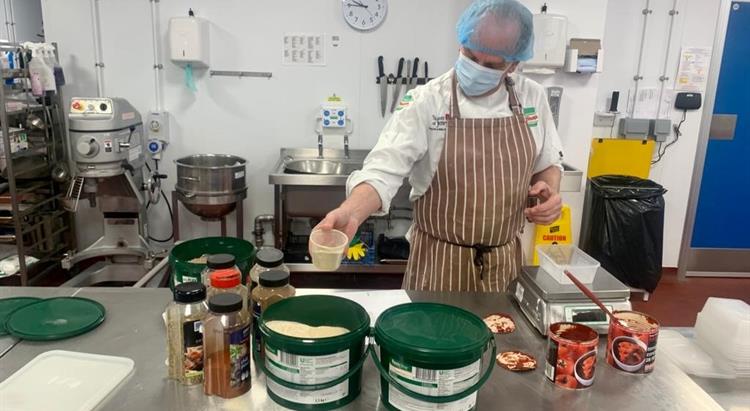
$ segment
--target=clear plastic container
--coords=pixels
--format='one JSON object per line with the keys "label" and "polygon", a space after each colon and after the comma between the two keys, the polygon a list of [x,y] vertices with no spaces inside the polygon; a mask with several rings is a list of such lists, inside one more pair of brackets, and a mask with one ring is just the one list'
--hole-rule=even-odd
{"label": "clear plastic container", "polygon": [[538,245],[537,250],[540,261],[540,268],[552,276],[558,283],[565,284],[573,284],[564,272],[566,269],[574,275],[583,283],[589,283],[593,282],[595,275],[601,264],[574,245]]}
{"label": "clear plastic container", "polygon": [[210,281],[211,273],[218,270],[228,270],[232,269],[240,272],[238,267],[236,265],[236,260],[234,256],[230,254],[213,254],[207,256],[206,262],[206,266],[201,273],[201,282],[205,285],[207,289],[210,287]]}
{"label": "clear plastic container", "polygon": [[349,239],[343,232],[336,230],[322,230],[318,229],[313,231],[310,235],[309,240],[309,249],[313,264],[318,269],[324,271],[334,271],[338,269],[342,261],[345,249],[349,243]]}
{"label": "clear plastic container", "polygon": [[249,391],[251,386],[250,363],[250,320],[246,314],[242,312],[242,301],[240,295],[227,293],[220,293],[210,298],[208,303],[210,312],[204,320],[204,340],[205,368],[204,391],[206,395],[216,395],[223,398],[233,398],[241,395]]}
{"label": "clear plastic container", "polygon": [[177,380],[186,385],[198,384],[203,382],[204,374],[204,361],[202,323],[208,313],[208,307],[205,300],[206,296],[206,290],[202,283],[185,283],[175,286],[174,293],[174,299],[168,306],[166,310],[168,366],[168,377]]}
{"label": "clear plastic container", "polygon": [[295,288],[289,284],[290,276],[289,272],[272,270],[271,271],[261,272],[259,280],[259,286],[254,289],[251,295],[252,303],[252,311],[253,321],[255,325],[253,328],[254,334],[254,343],[253,347],[256,352],[263,355],[261,334],[258,328],[261,314],[265,310],[271,305],[286,298],[294,296],[296,292]]}
{"label": "clear plastic container", "polygon": [[260,274],[263,272],[274,270],[279,271],[291,272],[283,262],[284,258],[283,252],[275,248],[267,247],[265,248],[261,248],[256,254],[255,264],[251,269],[248,278],[247,286],[250,293],[258,286]]}

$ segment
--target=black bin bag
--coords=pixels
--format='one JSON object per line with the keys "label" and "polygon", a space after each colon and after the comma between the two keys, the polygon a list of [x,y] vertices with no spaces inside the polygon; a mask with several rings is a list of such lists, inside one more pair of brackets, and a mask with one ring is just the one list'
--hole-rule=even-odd
{"label": "black bin bag", "polygon": [[667,192],[662,186],[650,180],[630,176],[612,175],[593,177],[589,182],[584,210],[580,245],[581,249],[600,262],[602,267],[628,286],[653,292],[661,278],[663,241],[664,211],[665,204],[663,195]]}

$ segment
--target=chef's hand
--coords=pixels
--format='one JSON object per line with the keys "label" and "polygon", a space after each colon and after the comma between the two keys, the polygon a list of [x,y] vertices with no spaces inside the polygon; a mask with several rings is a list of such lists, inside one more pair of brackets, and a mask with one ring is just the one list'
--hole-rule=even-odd
{"label": "chef's hand", "polygon": [[360,224],[360,222],[355,218],[353,214],[343,207],[340,207],[329,212],[326,216],[314,229],[329,230],[335,229],[345,233],[350,241],[356,233]]}
{"label": "chef's hand", "polygon": [[540,198],[540,203],[533,207],[524,209],[524,213],[528,220],[534,223],[544,225],[550,224],[559,218],[562,210],[562,200],[558,193],[552,190],[546,182],[542,181],[537,181],[529,190],[528,195]]}

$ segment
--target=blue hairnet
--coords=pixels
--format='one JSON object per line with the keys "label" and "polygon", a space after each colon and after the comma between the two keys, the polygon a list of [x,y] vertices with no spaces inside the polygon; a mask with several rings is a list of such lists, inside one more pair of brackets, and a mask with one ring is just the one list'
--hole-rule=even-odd
{"label": "blue hairnet", "polygon": [[533,21],[532,13],[523,5],[515,0],[475,0],[462,14],[457,24],[457,35],[459,43],[465,48],[501,57],[509,61],[524,61],[530,59],[533,55]]}

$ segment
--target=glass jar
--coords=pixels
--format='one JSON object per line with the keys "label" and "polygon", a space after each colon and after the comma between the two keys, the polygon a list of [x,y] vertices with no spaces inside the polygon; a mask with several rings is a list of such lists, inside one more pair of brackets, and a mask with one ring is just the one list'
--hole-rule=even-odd
{"label": "glass jar", "polygon": [[210,286],[207,293],[209,299],[215,295],[222,293],[231,293],[239,295],[242,299],[243,303],[242,310],[249,318],[248,301],[248,292],[246,287],[241,284],[241,274],[239,270],[230,268],[228,269],[218,269],[211,271],[209,280]]}
{"label": "glass jar", "polygon": [[235,270],[240,272],[238,267],[236,265],[236,260],[234,256],[230,254],[215,254],[207,256],[206,266],[201,273],[201,281],[208,289],[210,286],[210,277],[212,272],[219,270]]}
{"label": "glass jar", "polygon": [[283,262],[284,256],[283,252],[275,248],[267,247],[259,250],[256,255],[256,263],[251,269],[248,278],[248,282],[247,286],[250,293],[258,286],[260,273],[272,270],[291,272]]}
{"label": "glass jar", "polygon": [[258,354],[263,355],[262,342],[262,337],[259,328],[260,317],[263,311],[273,304],[283,299],[294,296],[296,292],[294,287],[290,285],[290,273],[286,271],[271,270],[260,273],[259,284],[251,293],[253,323],[254,345],[254,349]]}
{"label": "glass jar", "polygon": [[183,283],[175,286],[173,294],[173,300],[166,309],[168,366],[168,377],[177,380],[186,385],[197,384],[203,382],[204,374],[204,361],[202,323],[208,312],[208,307],[205,301],[206,295],[205,285],[198,283]]}
{"label": "glass jar", "polygon": [[208,395],[216,395],[223,398],[233,398],[241,395],[249,391],[251,385],[250,366],[250,347],[249,343],[250,325],[250,320],[246,314],[242,312],[242,299],[238,294],[228,293],[221,293],[209,298],[209,312],[204,321],[204,342],[205,364],[204,392]]}

